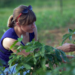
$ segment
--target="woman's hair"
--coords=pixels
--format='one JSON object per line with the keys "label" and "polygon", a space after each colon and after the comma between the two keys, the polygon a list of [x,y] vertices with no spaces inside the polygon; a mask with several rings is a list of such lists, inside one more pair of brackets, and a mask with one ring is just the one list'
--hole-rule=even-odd
{"label": "woman's hair", "polygon": [[20,5],[20,6],[14,9],[13,15],[10,16],[8,20],[7,26],[10,27],[10,28],[15,26],[15,22],[17,21],[20,25],[27,25],[32,24],[35,20],[36,22],[36,17],[34,12],[32,10],[28,10],[28,13],[24,14],[21,14],[21,15],[18,19],[18,17],[22,11],[28,7],[24,5]]}

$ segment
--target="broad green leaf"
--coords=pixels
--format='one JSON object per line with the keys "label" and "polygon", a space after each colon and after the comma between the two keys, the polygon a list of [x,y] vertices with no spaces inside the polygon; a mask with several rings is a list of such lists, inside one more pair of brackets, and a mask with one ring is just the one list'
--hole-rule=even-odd
{"label": "broad green leaf", "polygon": [[75,35],[75,32],[74,33]]}
{"label": "broad green leaf", "polygon": [[62,39],[65,39],[69,34],[65,34],[65,36],[64,34]]}
{"label": "broad green leaf", "polygon": [[60,56],[60,51],[56,49],[55,50],[55,54],[59,62],[60,61],[61,63],[62,59]]}
{"label": "broad green leaf", "polygon": [[23,75],[23,72],[20,72],[20,75]]}
{"label": "broad green leaf", "polygon": [[68,60],[66,56],[65,52],[64,52],[61,50],[59,50],[61,54],[63,59],[66,61],[68,61]]}
{"label": "broad green leaf", "polygon": [[37,60],[33,55],[34,65],[36,65],[37,61]]}
{"label": "broad green leaf", "polygon": [[26,42],[26,46],[32,46],[32,42],[28,42],[27,44]]}
{"label": "broad green leaf", "polygon": [[10,59],[8,63],[9,63],[11,66],[13,62],[15,62],[14,65],[16,62],[16,58],[11,58],[13,59]]}
{"label": "broad green leaf", "polygon": [[51,54],[46,54],[46,57],[50,60],[48,61],[53,61],[53,55]]}
{"label": "broad green leaf", "polygon": [[74,31],[72,29],[68,29],[68,32],[71,33]]}
{"label": "broad green leaf", "polygon": [[28,56],[24,58],[24,60],[26,63],[30,61],[33,57],[32,56]]}
{"label": "broad green leaf", "polygon": [[73,75],[75,75],[75,67],[72,71]]}
{"label": "broad green leaf", "polygon": [[41,60],[41,63],[43,70],[46,70],[46,65],[45,67],[46,63],[46,59],[45,58]]}
{"label": "broad green leaf", "polygon": [[31,66],[27,64],[23,64],[23,65],[27,70],[31,69]]}
{"label": "broad green leaf", "polygon": [[46,45],[45,46],[45,52],[49,54],[53,53],[54,48],[50,46]]}
{"label": "broad green leaf", "polygon": [[1,59],[0,60],[0,66],[7,65],[5,61]]}
{"label": "broad green leaf", "polygon": [[[36,70],[36,74],[38,74],[38,75],[51,75],[48,70],[46,71],[41,68],[40,68]],[[48,72],[48,73],[47,72]],[[49,74],[48,74],[49,73]]]}
{"label": "broad green leaf", "polygon": [[43,45],[40,49],[40,53],[43,58],[45,54],[45,46]]}
{"label": "broad green leaf", "polygon": [[39,42],[37,41],[36,40],[35,45],[38,49],[39,48],[43,45]]}
{"label": "broad green leaf", "polygon": [[18,42],[21,42],[23,39],[23,35],[21,35],[21,38],[18,38]]}
{"label": "broad green leaf", "polygon": [[16,57],[15,55],[16,59],[20,59],[22,56],[21,55],[17,55]]}
{"label": "broad green leaf", "polygon": [[72,31],[75,32],[75,29]]}
{"label": "broad green leaf", "polygon": [[34,48],[30,47],[27,47],[25,51],[26,52],[34,51]]}
{"label": "broad green leaf", "polygon": [[23,39],[23,35],[21,35],[22,40]]}
{"label": "broad green leaf", "polygon": [[23,38],[18,38],[18,42],[21,42]]}
{"label": "broad green leaf", "polygon": [[16,54],[22,51],[18,49],[17,50]]}
{"label": "broad green leaf", "polygon": [[73,35],[69,36],[69,40],[72,40],[72,36]]}
{"label": "broad green leaf", "polygon": [[74,39],[73,44],[75,44],[75,40]]}
{"label": "broad green leaf", "polygon": [[70,37],[72,34],[65,34],[63,37],[62,45],[64,43],[66,39]]}
{"label": "broad green leaf", "polygon": [[53,65],[55,65],[51,62],[49,62],[49,66],[52,71],[53,69]]}
{"label": "broad green leaf", "polygon": [[50,71],[46,71],[46,74],[44,75],[52,75]]}
{"label": "broad green leaf", "polygon": [[17,74],[18,73],[22,66],[22,62],[21,64],[17,64],[16,69]]}
{"label": "broad green leaf", "polygon": [[38,57],[40,56],[40,53],[34,53],[36,54],[33,56]]}
{"label": "broad green leaf", "polygon": [[36,72],[33,72],[32,75],[37,75]]}
{"label": "broad green leaf", "polygon": [[15,46],[18,41],[17,40],[11,45],[10,50]]}
{"label": "broad green leaf", "polygon": [[23,46],[18,46],[17,49],[21,49],[22,47]]}
{"label": "broad green leaf", "polygon": [[30,75],[30,73],[26,73],[26,75]]}
{"label": "broad green leaf", "polygon": [[5,75],[4,70],[3,72],[0,68],[0,72],[1,74],[0,75]]}

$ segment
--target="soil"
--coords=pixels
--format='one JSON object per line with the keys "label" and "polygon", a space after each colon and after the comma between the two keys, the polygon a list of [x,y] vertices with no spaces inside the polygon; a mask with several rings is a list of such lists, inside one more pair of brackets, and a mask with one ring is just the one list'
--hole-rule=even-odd
{"label": "soil", "polygon": [[[73,29],[71,30],[75,29],[75,25],[69,25],[69,28],[68,26],[64,28],[62,28],[51,30],[44,30],[42,35],[39,34],[41,38],[41,39],[43,39],[45,44],[48,45],[57,47],[57,46],[61,45],[63,35],[68,33],[68,29]],[[72,37],[75,38],[75,35]],[[42,38],[45,37],[45,39]],[[67,40],[66,42],[68,42]],[[43,37],[41,37],[41,36],[42,36]]]}

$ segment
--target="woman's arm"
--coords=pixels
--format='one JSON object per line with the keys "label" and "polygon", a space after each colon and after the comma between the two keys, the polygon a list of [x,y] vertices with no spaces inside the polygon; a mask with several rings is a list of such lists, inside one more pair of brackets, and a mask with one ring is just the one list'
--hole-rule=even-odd
{"label": "woman's arm", "polygon": [[[10,38],[5,38],[3,41],[3,47],[8,50],[10,49],[10,46],[17,40]],[[25,56],[29,55],[29,52],[25,52],[25,50],[22,50],[22,51],[18,53],[18,55],[22,55]],[[17,52],[16,48],[14,51],[13,47],[11,50],[15,53]],[[16,45],[20,46],[20,42],[19,41]]]}
{"label": "woman's arm", "polygon": [[56,48],[59,49],[65,52],[70,52],[75,51],[75,45],[74,44],[66,43],[61,46],[60,46]]}

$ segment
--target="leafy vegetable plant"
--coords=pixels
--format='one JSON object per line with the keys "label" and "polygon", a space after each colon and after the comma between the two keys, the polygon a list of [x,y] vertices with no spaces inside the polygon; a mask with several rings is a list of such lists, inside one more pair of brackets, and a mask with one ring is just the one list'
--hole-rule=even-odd
{"label": "leafy vegetable plant", "polygon": [[[14,47],[15,50],[16,48],[17,52],[15,55],[14,53],[10,56],[9,65],[11,66],[15,65],[15,62],[17,64],[16,69],[16,73],[21,73],[19,74],[23,75],[23,72],[29,70],[29,73],[26,74],[29,75],[30,75],[31,72],[32,74],[33,75],[43,75],[41,74],[46,75],[47,72],[52,72],[53,69],[54,71],[54,66],[53,68],[54,65],[59,66],[60,64],[61,62],[62,64],[62,60],[63,58],[66,62],[67,60],[65,53],[61,50],[59,50],[51,46],[45,45],[37,41],[32,40],[34,41],[30,42],[28,42],[24,47],[23,45],[17,46],[16,44],[17,42],[21,42],[22,40],[22,38],[19,38],[18,40],[14,42],[10,49]],[[18,55],[16,54],[22,50],[26,50],[24,51],[29,52],[31,53],[29,55],[25,57],[22,55]],[[46,66],[47,63],[48,66]]]}
{"label": "leafy vegetable plant", "polygon": [[[12,53],[10,57],[9,63],[9,67],[10,67],[16,64],[16,71],[14,75],[18,75],[16,74],[20,73],[20,75],[23,75],[23,71],[24,73],[26,70],[27,74],[25,75],[72,75],[70,74],[75,75],[75,65],[74,61],[75,63],[75,58],[74,58],[70,60],[68,60],[65,53],[61,50],[55,48],[51,46],[45,45],[37,41],[34,41],[34,39],[30,42],[28,42],[24,47],[21,43],[20,46],[16,45],[17,42],[21,42],[23,37],[22,35],[20,39],[19,37],[18,40],[14,42],[10,48],[10,51],[12,47],[13,48],[17,50],[17,51],[16,53]],[[68,29],[69,33],[64,35],[63,38],[62,44],[63,44],[65,40],[69,38],[71,41],[72,39],[72,35],[75,34],[75,29],[73,30],[69,29],[69,31]],[[18,54],[21,50],[25,50],[25,52],[29,52],[30,54],[28,56],[18,55],[17,52]],[[66,64],[65,65],[62,61],[62,59],[68,63]],[[0,68],[0,71],[4,74],[2,70]],[[66,68],[66,71],[62,70],[65,68]],[[0,63],[0,65],[2,65],[1,61]],[[3,61],[1,59],[2,63]],[[27,72],[28,71],[30,72]]]}

